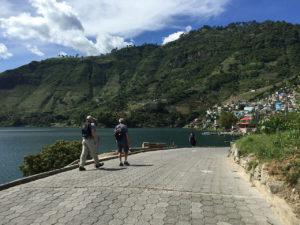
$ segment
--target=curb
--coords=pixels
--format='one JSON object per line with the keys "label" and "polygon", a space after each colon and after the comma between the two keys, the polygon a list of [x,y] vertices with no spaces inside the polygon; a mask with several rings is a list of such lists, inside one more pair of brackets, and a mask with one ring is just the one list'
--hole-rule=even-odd
{"label": "curb", "polygon": [[[0,191],[16,186],[27,183],[37,180],[54,175],[71,170],[78,168],[78,164],[72,165],[74,162],[69,165],[65,167],[58,169],[37,174],[22,178],[6,183],[0,185]],[[174,148],[154,148],[152,149],[148,149],[135,151],[130,153],[129,155],[133,155],[136,154],[149,152],[154,151],[163,150],[167,150],[176,149]],[[114,155],[112,156],[108,156],[101,158],[98,159],[101,161],[107,161],[109,160],[118,158],[118,155]],[[94,163],[94,161],[92,160],[88,160],[86,163],[86,165],[88,165]]]}
{"label": "curb", "polygon": [[74,165],[66,167],[63,168],[50,171],[41,173],[23,178],[18,179],[10,182],[6,183],[0,185],[0,191],[13,187],[19,185],[23,184],[40,179],[53,175],[64,172],[74,169],[78,167],[77,165]]}

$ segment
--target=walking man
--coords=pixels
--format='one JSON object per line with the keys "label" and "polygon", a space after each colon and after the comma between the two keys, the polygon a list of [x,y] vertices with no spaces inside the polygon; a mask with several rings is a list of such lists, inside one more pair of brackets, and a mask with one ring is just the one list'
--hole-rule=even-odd
{"label": "walking man", "polygon": [[96,169],[104,165],[103,163],[99,161],[97,153],[97,148],[98,148],[100,144],[99,139],[96,133],[96,119],[89,115],[88,117],[87,115],[86,122],[83,124],[82,129],[82,154],[81,152],[79,167],[79,171],[85,171],[86,169],[84,168],[86,160],[87,155],[88,153],[93,157]]}
{"label": "walking man", "polygon": [[[124,166],[124,165],[128,166],[130,165],[127,160],[128,156],[129,148],[128,127],[124,124],[124,119],[122,118],[119,119],[119,123],[115,128],[114,133],[118,149],[120,163],[119,166]],[[122,153],[124,153],[125,160],[123,165],[122,158]]]}

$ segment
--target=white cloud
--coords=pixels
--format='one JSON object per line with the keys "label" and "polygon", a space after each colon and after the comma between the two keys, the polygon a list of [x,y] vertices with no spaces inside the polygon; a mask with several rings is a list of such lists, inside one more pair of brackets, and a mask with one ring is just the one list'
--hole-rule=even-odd
{"label": "white cloud", "polygon": [[12,57],[12,53],[8,52],[8,50],[6,46],[2,43],[0,43],[0,59],[7,59],[11,57]]}
{"label": "white cloud", "polygon": [[40,49],[39,50],[37,46],[33,46],[29,44],[27,44],[26,47],[30,52],[38,56],[42,56],[41,57],[45,55]]}
{"label": "white cloud", "polygon": [[164,45],[170,42],[172,42],[180,38],[182,34],[183,35],[189,33],[192,29],[192,27],[191,26],[187,26],[185,29],[185,31],[179,31],[169,35],[169,36],[163,38],[163,42],[162,45]]}
{"label": "white cloud", "polygon": [[127,46],[133,44],[130,42],[126,42],[123,37],[108,35],[110,34],[102,34],[101,36],[100,34],[97,38],[96,46],[100,53],[105,53],[115,48],[117,48],[119,49]]}
{"label": "white cloud", "polygon": [[36,10],[37,16],[33,16],[28,13],[23,13],[17,16],[13,16],[5,19],[0,19],[0,26],[4,31],[4,36],[28,40],[36,39],[36,40],[58,44],[69,47],[89,55],[98,54],[99,52],[93,42],[88,39],[84,34],[82,25],[80,21],[72,10],[72,8],[64,2],[58,2],[55,0],[30,0],[30,2]]}
{"label": "white cloud", "polygon": [[151,31],[158,30],[171,25],[176,21],[176,17],[181,16],[187,16],[199,19],[207,18],[212,16],[216,16],[223,12],[230,0],[163,0],[145,0],[141,1],[131,0],[91,0],[87,1],[77,0],[66,0],[73,8],[79,16],[84,27],[87,35],[95,35],[105,33],[130,38],[143,32],[144,31]]}
{"label": "white cloud", "polygon": [[133,43],[130,41],[126,41],[145,31],[152,31],[159,30],[167,26],[171,26],[175,24],[178,17],[185,16],[191,17],[195,19],[203,19],[218,15],[223,12],[229,0],[145,0],[141,1],[131,0],[91,0],[87,1],[77,0],[28,0],[33,9],[32,13],[27,11],[16,16],[6,17],[0,16],[0,26],[7,37],[24,39],[25,40],[37,40],[48,43],[53,43],[72,48],[88,55],[95,55],[109,52],[114,48],[121,48]]}
{"label": "white cloud", "polygon": [[61,51],[57,54],[60,56],[67,56],[67,53],[63,51]]}
{"label": "white cloud", "polygon": [[163,38],[163,42],[162,44],[164,45],[170,42],[172,42],[180,38],[180,36],[184,34],[186,32],[182,31],[177,31],[179,32],[176,32],[172,34],[171,34],[168,36]]}
{"label": "white cloud", "polygon": [[192,27],[190,25],[186,27],[185,30],[188,34],[192,29]]}

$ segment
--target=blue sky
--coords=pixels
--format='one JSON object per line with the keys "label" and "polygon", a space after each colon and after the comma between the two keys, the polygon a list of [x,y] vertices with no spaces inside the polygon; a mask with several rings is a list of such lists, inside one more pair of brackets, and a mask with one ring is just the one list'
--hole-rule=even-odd
{"label": "blue sky", "polygon": [[152,43],[161,44],[176,40],[181,34],[187,32],[191,29],[197,29],[204,25],[226,25],[232,22],[276,20],[283,20],[288,22],[300,24],[300,0],[163,0],[146,0],[142,1],[128,0],[91,0],[87,1],[77,0],[0,0],[0,71],[16,68],[33,60],[40,60],[51,57],[55,57],[59,54],[80,55],[93,55],[106,54],[114,48],[121,48],[132,44],[139,45],[145,43]]}

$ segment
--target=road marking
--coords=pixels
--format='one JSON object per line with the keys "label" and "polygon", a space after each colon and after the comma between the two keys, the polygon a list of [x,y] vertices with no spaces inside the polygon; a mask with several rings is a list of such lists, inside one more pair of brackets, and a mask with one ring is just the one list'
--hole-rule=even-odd
{"label": "road marking", "polygon": [[211,173],[214,171],[206,170],[201,170],[202,173],[207,173],[205,174]]}

